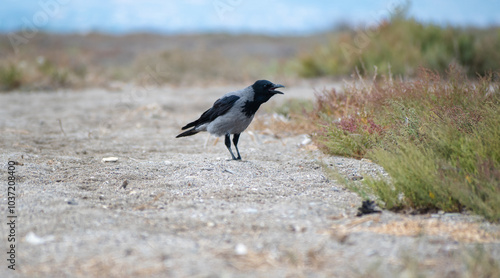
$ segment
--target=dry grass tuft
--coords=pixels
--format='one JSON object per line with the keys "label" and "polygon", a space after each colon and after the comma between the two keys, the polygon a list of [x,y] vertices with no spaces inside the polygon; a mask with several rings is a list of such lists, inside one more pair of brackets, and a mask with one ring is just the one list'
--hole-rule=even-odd
{"label": "dry grass tuft", "polygon": [[[68,276],[75,277],[146,277],[167,275],[168,270],[160,260],[156,261],[151,261],[145,264],[134,264],[133,262],[119,263],[122,260],[108,256],[99,256],[77,261],[75,258],[69,258],[61,262],[55,263],[45,263],[41,265],[31,265],[27,264],[20,269],[21,273],[29,277],[61,276],[62,277]],[[58,271],[58,269],[71,269],[71,273]]]}
{"label": "dry grass tuft", "polygon": [[[336,224],[331,227],[330,234],[335,238],[346,238],[350,233],[361,232],[370,232],[380,234],[384,234],[396,236],[408,236],[412,237],[425,236],[436,236],[461,242],[468,243],[487,243],[500,242],[500,233],[494,233],[488,232],[480,228],[479,224],[475,223],[460,222],[448,223],[443,222],[436,219],[411,219],[407,218],[402,220],[393,221],[386,223],[379,223],[380,216],[368,216],[348,222],[347,224]],[[367,226],[359,225],[370,221],[371,225]]]}

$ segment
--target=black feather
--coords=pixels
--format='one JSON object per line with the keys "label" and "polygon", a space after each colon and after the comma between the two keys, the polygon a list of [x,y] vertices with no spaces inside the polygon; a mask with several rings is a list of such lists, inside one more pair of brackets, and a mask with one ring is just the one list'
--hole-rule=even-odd
{"label": "black feather", "polygon": [[245,113],[246,116],[249,117],[253,116],[257,111],[262,103],[261,101],[257,101],[253,100],[255,101],[246,101],[244,105],[242,107],[242,112]]}
{"label": "black feather", "polygon": [[199,132],[194,129],[196,128],[193,128],[180,134],[176,136],[176,138],[188,136],[190,136],[198,133]]}
{"label": "black feather", "polygon": [[233,106],[234,104],[240,97],[235,95],[224,97],[219,99],[214,103],[213,107],[209,109],[202,114],[199,119],[188,124],[181,129],[184,130],[191,127],[195,127],[212,121],[228,112]]}
{"label": "black feather", "polygon": [[267,102],[275,93],[282,93],[277,91],[270,91],[269,89],[276,85],[271,82],[266,80],[258,80],[252,85],[252,89],[254,92],[254,99],[246,101],[242,107],[242,111],[248,118],[254,115],[263,103]]}

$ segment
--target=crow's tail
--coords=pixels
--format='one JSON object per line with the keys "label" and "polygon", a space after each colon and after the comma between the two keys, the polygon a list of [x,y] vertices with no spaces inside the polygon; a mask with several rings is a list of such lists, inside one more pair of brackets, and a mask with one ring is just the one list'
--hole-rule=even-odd
{"label": "crow's tail", "polygon": [[195,128],[193,128],[191,129],[186,131],[176,136],[176,138],[188,136],[190,136],[198,133],[200,131],[196,131]]}

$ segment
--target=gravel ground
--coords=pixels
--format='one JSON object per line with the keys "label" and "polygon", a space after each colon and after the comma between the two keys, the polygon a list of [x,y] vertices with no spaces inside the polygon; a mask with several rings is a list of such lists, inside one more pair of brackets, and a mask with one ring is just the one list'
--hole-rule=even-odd
{"label": "gravel ground", "polygon": [[[371,161],[322,156],[304,135],[280,138],[251,128],[242,135],[239,146],[244,161],[231,161],[223,142],[205,134],[179,139],[174,138],[185,123],[194,119],[224,93],[242,87],[237,86],[197,88],[125,88],[115,91],[95,90],[44,92],[16,92],[0,95],[1,173],[1,222],[7,222],[7,161],[16,161],[16,246],[16,271],[8,269],[7,254],[9,226],[1,225],[1,260],[0,277],[123,277],[142,276],[165,277],[412,277],[417,274],[434,277],[478,276],[494,269],[500,258],[499,226],[470,215],[442,213],[412,216],[384,212],[356,218],[361,199],[338,183],[323,170],[323,166],[337,169],[348,178],[383,172]],[[313,98],[313,91],[306,85],[283,89],[285,96],[276,96],[270,102],[280,102],[289,97]],[[117,157],[116,162],[103,162],[102,158]],[[257,117],[270,117],[261,113]]]}

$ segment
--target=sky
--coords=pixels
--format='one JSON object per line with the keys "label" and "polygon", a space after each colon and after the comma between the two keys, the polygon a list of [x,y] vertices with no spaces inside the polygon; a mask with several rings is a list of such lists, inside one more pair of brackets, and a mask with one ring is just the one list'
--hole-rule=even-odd
{"label": "sky", "polygon": [[[340,23],[346,23],[355,26],[363,26],[376,24],[396,13],[399,7],[404,5],[408,0],[360,0],[356,1],[324,0],[267,0],[186,0],[182,1],[152,0],[2,0],[0,11],[0,32],[25,31],[74,32],[78,33],[97,32],[120,34],[134,32],[185,33],[219,32],[240,33],[255,33],[271,35],[303,35],[328,30]],[[422,22],[428,22],[442,25],[471,26],[483,27],[493,25],[500,26],[500,0],[484,0],[480,1],[468,0],[414,0],[409,3],[408,15]]]}

